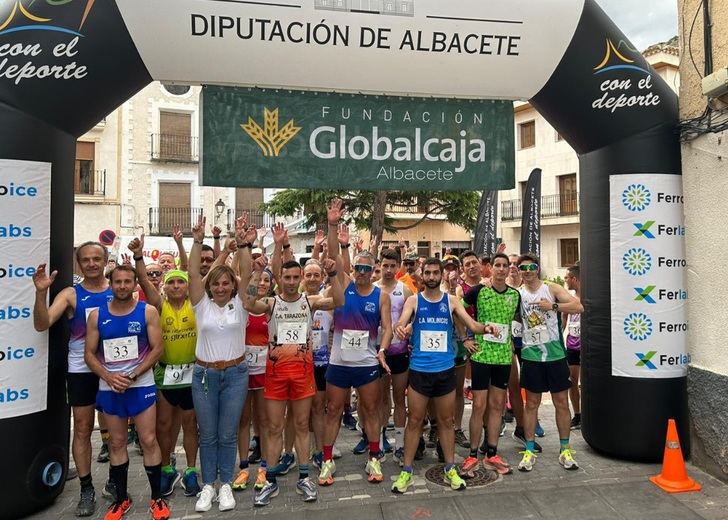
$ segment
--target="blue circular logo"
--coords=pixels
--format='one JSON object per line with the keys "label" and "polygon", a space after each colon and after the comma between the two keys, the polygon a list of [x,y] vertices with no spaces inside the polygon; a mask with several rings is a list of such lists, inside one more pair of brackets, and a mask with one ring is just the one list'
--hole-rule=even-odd
{"label": "blue circular logo", "polygon": [[623,267],[628,274],[635,276],[641,276],[647,273],[652,268],[652,255],[642,248],[630,248],[623,256]]}
{"label": "blue circular logo", "polygon": [[631,313],[624,319],[623,328],[625,335],[634,341],[643,341],[651,335],[653,331],[653,322],[646,314],[640,313]]}
{"label": "blue circular logo", "polygon": [[638,212],[645,210],[651,204],[651,192],[644,184],[631,184],[622,192],[622,202],[625,207],[631,211]]}

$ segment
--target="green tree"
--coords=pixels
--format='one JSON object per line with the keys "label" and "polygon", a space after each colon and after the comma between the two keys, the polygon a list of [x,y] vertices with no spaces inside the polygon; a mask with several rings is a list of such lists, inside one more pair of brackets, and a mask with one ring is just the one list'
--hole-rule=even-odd
{"label": "green tree", "polygon": [[[475,225],[480,196],[479,192],[441,192],[419,191],[413,192],[391,191],[381,192],[353,190],[333,190],[287,189],[279,192],[267,203],[262,205],[263,210],[272,214],[284,216],[293,216],[302,207],[308,226],[326,222],[326,204],[334,198],[341,198],[350,220],[357,228],[369,230],[380,244],[383,231],[395,233],[399,231],[415,227],[420,223],[437,215],[445,215],[449,222],[472,231]],[[397,221],[382,211],[383,207],[390,207],[398,213],[423,213],[418,220],[406,224],[401,221]]]}

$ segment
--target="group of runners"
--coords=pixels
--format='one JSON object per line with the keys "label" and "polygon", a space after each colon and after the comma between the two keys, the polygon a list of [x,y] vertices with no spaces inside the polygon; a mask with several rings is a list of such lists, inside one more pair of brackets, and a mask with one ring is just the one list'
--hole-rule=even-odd
{"label": "group of runners", "polygon": [[[295,488],[305,502],[318,500],[318,486],[332,486],[336,480],[335,445],[343,419],[349,424],[353,389],[362,439],[353,452],[367,454],[365,471],[368,482],[383,483],[385,453],[391,450],[401,469],[391,491],[406,493],[425,444],[422,433],[427,422],[443,467],[442,480],[454,490],[463,490],[480,466],[506,475],[512,466],[497,452],[504,412],[515,415],[514,437],[525,445],[518,470],[531,471],[540,448],[535,440],[542,393],[551,392],[560,442],[559,462],[565,469],[577,469],[569,441],[571,428],[579,426],[578,385],[580,334],[579,267],[569,268],[565,288],[541,280],[537,256],[527,254],[481,258],[473,252],[422,259],[405,248],[352,251],[341,201],[333,200],[328,209],[328,232],[317,239],[314,257],[302,266],[295,260],[283,224],[272,226],[273,252],[268,256],[254,246],[259,232],[242,217],[236,221],[234,236],[221,246],[220,229],[213,228],[214,247],[204,245],[206,222],[202,216],[192,230],[193,246],[187,255],[179,231],[175,237],[180,249],[179,266],[172,255],[157,263],[145,264],[143,235],[128,244],[132,258],[107,272],[108,251],[102,244],[87,241],[75,250],[83,281],[60,291],[48,306],[48,292],[57,274],[40,265],[34,276],[36,299],[33,316],[36,330],[45,330],[65,316],[70,326],[67,393],[73,412],[72,452],[82,487],[76,515],[89,517],[97,509],[91,474],[91,439],[96,410],[110,466],[103,493],[113,500],[104,519],[118,520],[132,507],[128,491],[128,433],[133,423],[151,490],[149,509],[154,520],[169,519],[168,497],[180,482],[186,496],[196,497],[196,512],[235,509],[235,492],[254,486],[254,506],[266,506],[280,493],[277,477],[293,468],[294,451],[299,473]],[[471,380],[472,406],[468,437],[462,429],[465,378]],[[180,429],[187,467],[177,470],[174,454]],[[455,444],[470,449],[463,463],[455,465]],[[386,433],[391,414],[395,444],[391,447]],[[311,477],[311,465],[318,467],[318,478]],[[569,403],[570,391],[575,414],[572,419]],[[254,449],[249,453],[251,427]],[[260,463],[252,475],[250,464]]]}

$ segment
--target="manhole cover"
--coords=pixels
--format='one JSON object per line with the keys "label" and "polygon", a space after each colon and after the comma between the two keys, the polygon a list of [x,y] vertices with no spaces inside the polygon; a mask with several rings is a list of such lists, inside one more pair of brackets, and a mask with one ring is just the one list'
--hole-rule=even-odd
{"label": "manhole cover", "polygon": [[[481,465],[475,472],[474,478],[465,479],[468,488],[483,487],[496,482],[499,478],[498,472],[486,470]],[[440,485],[447,488],[450,485],[445,483],[443,478],[444,466],[442,463],[429,468],[425,473],[425,477],[429,482]]]}

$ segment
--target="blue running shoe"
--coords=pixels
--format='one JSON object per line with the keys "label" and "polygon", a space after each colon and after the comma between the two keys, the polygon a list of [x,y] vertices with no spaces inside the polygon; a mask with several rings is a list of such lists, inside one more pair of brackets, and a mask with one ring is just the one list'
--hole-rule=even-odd
{"label": "blue running shoe", "polygon": [[184,495],[188,497],[196,496],[201,492],[201,488],[199,485],[197,477],[197,473],[194,469],[190,469],[185,472],[181,484],[184,490]]}
{"label": "blue running shoe", "polygon": [[386,453],[392,453],[393,449],[388,440],[386,436],[383,437],[383,441],[382,450]]}
{"label": "blue running shoe", "polygon": [[540,438],[544,437],[545,436],[545,432],[544,430],[540,424],[538,421],[535,430],[535,435]]}
{"label": "blue running shoe", "polygon": [[355,454],[362,454],[368,452],[369,447],[368,440],[366,436],[362,436],[360,440],[356,446],[351,450]]}
{"label": "blue running shoe", "polygon": [[181,480],[181,474],[176,470],[170,473],[162,471],[161,476],[161,483],[160,490],[163,497],[167,497],[173,493],[175,485]]}
{"label": "blue running shoe", "polygon": [[277,475],[283,475],[287,474],[290,470],[296,467],[296,463],[294,455],[291,453],[285,453],[280,457],[278,464],[271,470]]}
{"label": "blue running shoe", "polygon": [[321,469],[323,461],[323,456],[322,452],[315,452],[311,457],[311,462],[317,469]]}
{"label": "blue running shoe", "polygon": [[342,419],[342,424],[348,428],[350,430],[356,430],[356,425],[357,421],[356,420],[350,412],[345,412]]}

